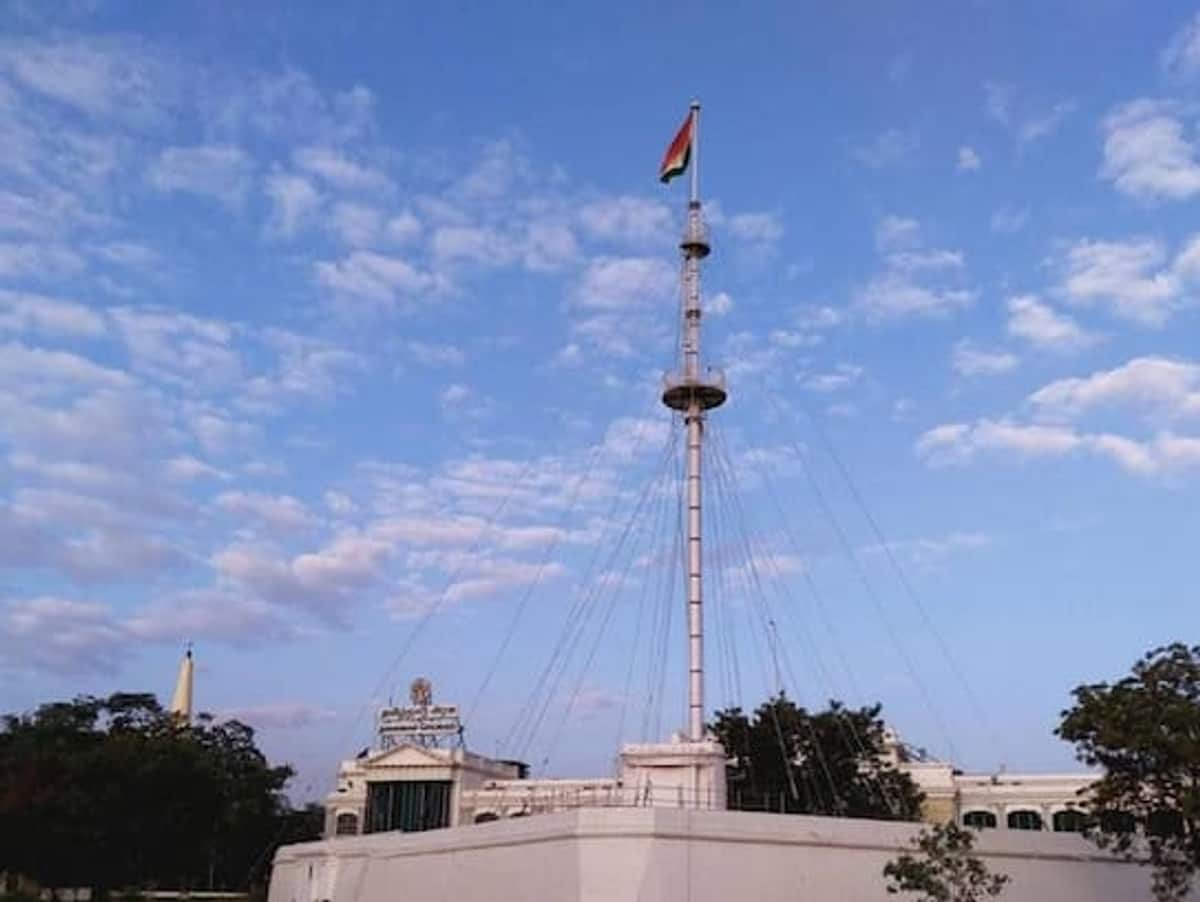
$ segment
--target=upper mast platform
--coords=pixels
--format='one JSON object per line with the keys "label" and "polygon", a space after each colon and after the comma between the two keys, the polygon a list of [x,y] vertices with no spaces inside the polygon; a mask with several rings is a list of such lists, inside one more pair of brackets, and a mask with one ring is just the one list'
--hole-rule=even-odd
{"label": "upper mast platform", "polygon": [[709,369],[704,376],[692,378],[676,373],[670,373],[664,376],[663,405],[677,411],[686,412],[692,407],[693,399],[702,410],[708,410],[721,406],[727,399],[724,374],[720,370]]}

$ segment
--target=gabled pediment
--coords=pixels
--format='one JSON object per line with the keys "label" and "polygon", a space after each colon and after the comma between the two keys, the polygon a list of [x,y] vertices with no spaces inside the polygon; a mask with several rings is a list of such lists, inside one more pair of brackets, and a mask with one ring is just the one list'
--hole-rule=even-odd
{"label": "gabled pediment", "polygon": [[444,750],[426,749],[415,745],[403,744],[390,749],[376,752],[360,760],[360,765],[368,768],[383,767],[443,767],[452,766],[454,763]]}

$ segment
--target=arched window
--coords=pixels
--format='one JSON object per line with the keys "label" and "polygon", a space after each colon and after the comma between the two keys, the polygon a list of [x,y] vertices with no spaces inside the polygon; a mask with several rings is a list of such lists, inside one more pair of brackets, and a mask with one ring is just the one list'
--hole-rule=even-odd
{"label": "arched window", "polygon": [[1052,824],[1054,832],[1072,832],[1079,833],[1084,831],[1087,825],[1087,817],[1083,812],[1076,809],[1068,809],[1054,813],[1052,820]]}
{"label": "arched window", "polygon": [[964,814],[962,820],[964,826],[977,829],[994,828],[997,826],[997,818],[995,814],[989,811],[975,810]]}
{"label": "arched window", "polygon": [[344,812],[337,815],[335,823],[335,835],[340,836],[357,835],[359,831],[358,818],[356,814],[348,812]]}
{"label": "arched window", "polygon": [[1024,830],[1039,830],[1043,829],[1043,822],[1041,816],[1037,811],[1031,810],[1017,810],[1009,813],[1007,817],[1007,825],[1009,829]]}
{"label": "arched window", "polygon": [[475,816],[474,821],[476,824],[490,822],[500,820],[499,815],[494,812],[485,811],[480,813]]}

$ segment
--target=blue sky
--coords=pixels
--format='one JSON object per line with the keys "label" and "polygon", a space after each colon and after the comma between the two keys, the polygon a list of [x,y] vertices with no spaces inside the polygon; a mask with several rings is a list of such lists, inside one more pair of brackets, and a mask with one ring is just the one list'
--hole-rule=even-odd
{"label": "blue sky", "polygon": [[468,741],[481,751],[524,755],[545,773],[604,773],[619,739],[656,738],[682,725],[682,591],[670,581],[674,426],[655,398],[674,356],[677,256],[684,185],[658,186],[655,167],[693,95],[703,99],[703,188],[715,249],[704,270],[706,358],[727,371],[732,400],[711,418],[709,703],[755,703],[781,682],[805,703],[878,701],[905,738],[974,769],[1069,768],[1072,756],[1050,733],[1077,682],[1116,676],[1152,645],[1196,636],[1193,555],[1200,453],[1200,361],[1195,357],[1200,241],[1192,209],[1200,193],[1200,17],[1194,4],[980,2],[709,10],[686,4],[563,4],[555,13],[476,4],[253,5],[6,4],[0,59],[0,698],[6,711],[81,692],[169,691],[183,643],[196,642],[200,707],[255,723],[270,754],[299,766],[298,796],[322,792],[337,760],[367,743],[371,708],[423,673],[440,699],[469,706]]}

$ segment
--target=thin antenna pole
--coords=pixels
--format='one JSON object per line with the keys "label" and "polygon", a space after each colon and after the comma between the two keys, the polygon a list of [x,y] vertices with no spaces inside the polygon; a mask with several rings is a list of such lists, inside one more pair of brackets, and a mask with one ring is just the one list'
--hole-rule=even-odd
{"label": "thin antenna pole", "polygon": [[698,100],[693,100],[690,105],[692,121],[690,190],[690,204],[698,204],[700,199],[699,192],[699,137],[700,115],[700,104]]}
{"label": "thin antenna pole", "polygon": [[680,246],[683,259],[684,322],[681,336],[683,371],[667,377],[663,403],[682,414],[686,429],[686,595],[688,639],[688,741],[697,743],[705,739],[704,707],[702,555],[702,444],[706,412],[724,403],[726,396],[723,381],[702,368],[700,358],[701,311],[699,263],[710,251],[699,198],[699,164],[698,141],[700,103],[694,100],[691,104],[692,127],[690,164],[691,170],[690,192],[684,236]]}

